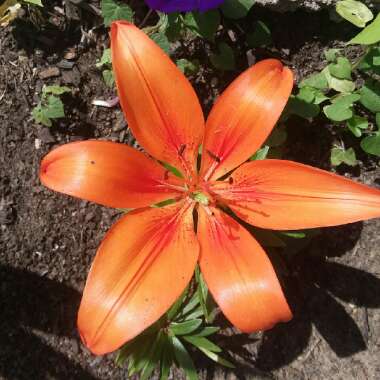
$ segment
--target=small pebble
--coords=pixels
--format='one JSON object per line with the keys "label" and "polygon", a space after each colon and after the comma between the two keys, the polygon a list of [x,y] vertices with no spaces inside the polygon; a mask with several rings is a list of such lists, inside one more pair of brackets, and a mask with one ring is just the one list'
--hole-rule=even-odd
{"label": "small pebble", "polygon": [[56,77],[60,75],[60,71],[58,67],[54,66],[55,67],[50,67],[41,71],[40,71],[38,75],[40,79],[47,79],[52,77]]}
{"label": "small pebble", "polygon": [[57,63],[57,67],[61,68],[62,69],[72,69],[75,64],[75,62],[72,62],[65,59],[61,60],[61,61]]}
{"label": "small pebble", "polygon": [[40,149],[41,145],[41,140],[37,138],[36,138],[34,142],[35,148],[35,149],[39,150],[37,149]]}

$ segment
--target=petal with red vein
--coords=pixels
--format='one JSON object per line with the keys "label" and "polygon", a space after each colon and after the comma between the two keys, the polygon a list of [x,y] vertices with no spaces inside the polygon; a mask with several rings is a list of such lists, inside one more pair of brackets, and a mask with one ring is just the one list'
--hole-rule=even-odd
{"label": "petal with red vein", "polygon": [[207,180],[219,178],[238,166],[249,158],[264,142],[272,130],[288,100],[293,84],[293,76],[291,71],[282,65],[280,61],[273,59],[269,59],[260,62],[248,69],[235,80],[222,94],[212,109],[206,123],[206,127],[202,158],[201,176]]}
{"label": "petal with red vein", "polygon": [[85,288],[78,316],[78,327],[83,341],[94,354],[104,354],[115,350],[127,341],[133,338],[161,317],[180,295],[191,279],[199,253],[199,246],[193,229],[193,205],[181,203],[166,207],[134,211],[120,219],[107,234],[98,251],[90,271]]}
{"label": "petal with red vein", "polygon": [[123,21],[118,21],[113,23],[111,27],[112,61],[121,105],[133,133],[139,142],[151,155],[176,167],[189,176],[194,176],[195,165],[199,146],[202,140],[204,131],[204,123],[203,114],[197,97],[191,85],[183,74],[163,51],[143,32],[133,25]]}
{"label": "petal with red vein", "polygon": [[228,182],[215,182],[212,188],[239,217],[253,225],[265,228],[283,230],[332,226],[349,223],[372,218],[380,217],[380,190],[374,189],[337,175],[315,168],[294,162],[283,160],[262,160],[244,164],[233,173]]}
{"label": "petal with red vein", "polygon": [[102,141],[83,141],[66,144],[53,150],[45,156],[41,163],[40,172],[41,182],[50,189],[107,206],[119,208],[137,208],[151,205],[170,198],[175,198],[181,195],[180,188],[182,181],[172,175],[161,166],[140,152],[124,144]]}
{"label": "petal with red vein", "polygon": [[290,320],[292,316],[291,312],[286,301],[274,270],[266,254],[251,234],[232,218],[217,209],[199,207],[198,237],[201,249],[200,256],[200,267],[210,291],[226,317],[243,332],[251,332],[268,329],[274,326],[277,322]]}

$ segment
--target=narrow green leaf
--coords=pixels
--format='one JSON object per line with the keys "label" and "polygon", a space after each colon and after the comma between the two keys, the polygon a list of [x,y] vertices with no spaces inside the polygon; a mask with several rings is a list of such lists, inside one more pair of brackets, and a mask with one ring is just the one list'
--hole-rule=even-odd
{"label": "narrow green leaf", "polygon": [[201,336],[194,336],[188,335],[190,336],[183,336],[183,339],[192,344],[198,348],[203,348],[213,352],[220,352],[223,350],[222,349],[206,338]]}
{"label": "narrow green leaf", "polygon": [[160,331],[155,340],[150,349],[149,356],[148,354],[148,359],[141,372],[141,375],[139,380],[148,380],[150,376],[159,363],[164,346],[164,342],[163,335]]}
{"label": "narrow green leaf", "polygon": [[174,359],[173,354],[170,337],[164,336],[164,345],[163,347],[161,360],[160,367],[160,380],[167,380],[168,378],[171,366]]}
{"label": "narrow green leaf", "polygon": [[197,289],[198,295],[205,319],[208,324],[209,322],[209,314],[207,306],[207,302],[208,290],[207,286],[204,281],[202,275],[198,266],[197,266],[195,270],[195,277],[198,285]]}
{"label": "narrow green leaf", "polygon": [[149,355],[152,342],[152,336],[145,336],[143,337],[139,337],[134,344],[134,348],[129,357],[128,367],[128,371],[129,377],[136,373],[140,372],[144,367],[149,359]]}
{"label": "narrow green leaf", "polygon": [[196,291],[192,296],[188,303],[185,305],[181,311],[181,315],[185,315],[194,310],[200,303],[199,299],[198,294]]}
{"label": "narrow green leaf", "polygon": [[163,201],[162,201],[152,205],[151,207],[155,208],[159,208],[164,207],[168,205],[176,203],[176,200],[174,199],[168,199]]}
{"label": "narrow green leaf", "polygon": [[189,354],[186,349],[182,343],[178,338],[174,337],[172,337],[172,344],[174,351],[174,355],[180,367],[184,370],[188,380],[198,380],[198,378],[197,373],[192,360]]}
{"label": "narrow green leaf", "polygon": [[280,233],[285,236],[297,239],[302,239],[306,237],[306,234],[304,232],[296,231],[284,231]]}
{"label": "narrow green leaf", "polygon": [[264,145],[264,147],[258,150],[255,154],[251,156],[249,160],[251,161],[256,160],[262,160],[266,158],[270,148],[268,145]]}
{"label": "narrow green leaf", "polygon": [[199,348],[200,350],[201,351],[212,360],[216,362],[217,363],[229,368],[235,368],[235,367],[232,363],[221,357],[217,354],[208,350],[203,348]]}
{"label": "narrow green leaf", "polygon": [[168,311],[167,310],[166,316],[169,321],[170,321],[176,317],[184,301],[187,296],[188,292],[188,285],[181,295],[174,303]]}
{"label": "narrow green leaf", "polygon": [[169,330],[175,335],[185,335],[189,334],[194,331],[202,324],[202,320],[200,319],[192,319],[194,320],[190,320],[182,322],[172,322],[169,326]]}
{"label": "narrow green leaf", "polygon": [[380,130],[380,112],[378,113],[377,113],[375,118],[378,129]]}
{"label": "narrow green leaf", "polygon": [[203,316],[203,310],[200,304],[199,306],[189,313],[183,316],[185,320],[190,320],[198,318]]}
{"label": "narrow green leaf", "polygon": [[208,326],[206,327],[205,327],[200,330],[199,331],[192,334],[193,337],[205,337],[213,334],[219,331],[221,329],[218,327]]}
{"label": "narrow green leaf", "polygon": [[168,171],[172,173],[176,176],[180,178],[184,178],[182,173],[176,168],[165,162],[161,161],[160,162]]}

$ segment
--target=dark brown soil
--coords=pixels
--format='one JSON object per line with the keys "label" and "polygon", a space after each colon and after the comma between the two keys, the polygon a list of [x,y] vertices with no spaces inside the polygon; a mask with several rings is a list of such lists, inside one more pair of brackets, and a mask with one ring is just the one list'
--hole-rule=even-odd
{"label": "dark brown soil", "polygon": [[[0,378],[9,380],[34,379],[114,379],[127,379],[126,371],[113,363],[114,355],[94,357],[81,345],[75,326],[77,308],[90,263],[105,232],[118,217],[118,212],[52,192],[41,185],[38,178],[39,161],[52,147],[71,141],[90,138],[109,139],[131,144],[134,140],[127,129],[119,108],[104,109],[91,106],[92,99],[112,96],[95,65],[107,43],[107,32],[99,26],[86,36],[81,32],[78,22],[51,15],[40,30],[30,22],[30,14],[9,27],[0,30],[0,346]],[[290,243],[287,248],[269,251],[282,279],[295,316],[293,321],[264,334],[219,336],[218,341],[238,362],[236,371],[226,371],[198,355],[194,356],[202,379],[380,379],[380,234],[380,219],[336,228],[325,229],[308,242],[298,240]],[[246,23],[260,17],[270,25],[274,38],[274,49],[254,51],[258,59],[273,55],[282,58],[295,70],[298,79],[323,66],[323,50],[349,38],[352,30],[330,23],[327,14],[273,14],[260,9]],[[329,169],[329,148],[336,139],[352,142],[344,133],[322,121],[315,124],[292,118],[287,125],[289,136],[284,154],[289,158]],[[64,98],[67,116],[50,129],[34,124],[30,113],[38,100],[42,84],[63,83],[74,90]],[[193,80],[207,112],[215,97],[238,72],[217,76],[211,68],[204,53],[211,47],[199,41],[188,46],[188,53],[201,58],[202,70]],[[375,160],[362,155],[359,167],[353,170],[344,167],[341,172],[370,185],[380,186],[380,169]],[[61,61],[68,48],[76,53],[72,70],[61,69],[58,77],[41,80],[38,74]],[[239,69],[243,69],[246,64],[240,29],[227,25],[236,31]],[[88,25],[93,26],[92,16],[82,10],[82,17]],[[181,46],[175,54],[179,57],[185,56]],[[172,378],[179,379],[177,371]]]}

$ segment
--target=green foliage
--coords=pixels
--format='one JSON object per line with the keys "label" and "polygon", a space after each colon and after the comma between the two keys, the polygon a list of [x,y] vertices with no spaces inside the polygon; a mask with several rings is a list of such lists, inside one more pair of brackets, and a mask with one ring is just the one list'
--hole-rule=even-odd
{"label": "green foliage", "polygon": [[335,62],[340,51],[340,49],[331,48],[333,49],[329,49],[324,52],[325,57],[328,62]]}
{"label": "green foliage", "polygon": [[150,37],[157,45],[161,47],[161,48],[165,53],[169,55],[170,53],[170,43],[167,37],[164,33],[160,32],[156,32],[158,33],[151,34]]}
{"label": "green foliage", "polygon": [[224,42],[222,42],[218,44],[218,48],[219,52],[215,54],[211,55],[210,59],[213,66],[220,70],[222,70],[227,71],[236,69],[235,68],[235,58],[233,49],[227,44]]}
{"label": "green foliage", "polygon": [[[330,49],[325,52],[325,57],[329,63],[321,72],[313,74],[301,82],[298,94],[291,96],[283,116],[283,120],[293,114],[305,118],[313,118],[319,115],[321,104],[323,113],[328,119],[337,124],[344,123],[348,131],[358,138],[364,137],[360,145],[366,153],[378,155],[379,147],[379,131],[368,135],[370,127],[368,117],[360,116],[360,113],[380,113],[380,83],[377,77],[372,74],[380,74],[380,48],[376,46],[369,46],[361,57],[353,64],[345,57],[341,53],[340,49]],[[334,166],[343,163],[350,165],[356,165],[356,158],[355,151],[351,148],[346,150],[340,147],[334,147],[331,152],[331,161]],[[358,74],[357,69],[366,74],[367,79],[363,82],[354,80]]]}
{"label": "green foliage", "polygon": [[330,120],[338,122],[344,121],[352,118],[354,114],[353,111],[353,104],[360,99],[360,95],[356,94],[348,94],[346,95],[339,95],[333,99],[331,104],[324,107],[323,110],[325,114]]}
{"label": "green foliage", "polygon": [[363,72],[371,74],[371,73],[380,74],[380,47],[373,46],[373,47],[368,48],[367,52],[364,56],[360,61],[358,65],[359,70],[363,71]]}
{"label": "green foliage", "polygon": [[108,27],[114,21],[121,20],[125,20],[133,23],[133,12],[131,8],[127,4],[113,0],[101,0],[101,12],[104,19],[104,25]]}
{"label": "green foliage", "polygon": [[251,156],[249,160],[262,160],[266,158],[268,154],[270,147],[268,145],[264,145],[264,147],[263,147],[257,151],[254,155]]}
{"label": "green foliage", "polygon": [[188,379],[198,380],[198,376],[190,353],[192,349],[198,349],[212,360],[224,366],[233,367],[231,363],[219,356],[222,349],[207,338],[219,331],[219,327],[205,326],[208,316],[215,314],[215,304],[206,301],[209,297],[208,290],[197,267],[195,278],[188,287],[162,318],[120,349],[116,359],[118,365],[124,365],[128,360],[128,376],[139,374],[141,379],[147,379],[157,367],[160,371],[160,380],[168,379],[170,368],[174,364],[183,369]]}
{"label": "green foliage", "polygon": [[190,61],[186,59],[180,59],[176,61],[176,63],[178,67],[183,73],[188,74],[194,74],[198,72],[199,68],[199,61],[193,60],[195,61]]}
{"label": "green foliage", "polygon": [[96,63],[96,67],[100,68],[104,66],[110,65],[112,64],[112,60],[111,49],[109,48],[104,50],[101,58],[99,62]]}
{"label": "green foliage", "polygon": [[349,42],[349,44],[354,44],[371,45],[376,43],[380,41],[380,13],[379,13],[373,22],[370,24],[368,26],[352,39]]}
{"label": "green foliage", "polygon": [[376,113],[380,112],[380,81],[368,80],[363,86],[360,90],[360,103],[370,111]]}
{"label": "green foliage", "polygon": [[343,79],[352,80],[351,75],[352,67],[350,61],[345,57],[338,57],[336,61],[336,63],[332,63],[328,66],[330,74],[334,77],[339,79]]}
{"label": "green foliage", "polygon": [[361,147],[366,153],[378,156],[380,157],[380,131],[376,131],[373,135],[365,137],[361,142]]}
{"label": "green foliage", "polygon": [[323,72],[321,72],[312,75],[304,79],[300,84],[300,88],[308,86],[308,87],[317,89],[321,90],[325,90],[328,89],[328,82],[326,76]]}
{"label": "green foliage", "polygon": [[336,10],[339,15],[348,21],[357,26],[361,28],[365,26],[367,22],[371,21],[373,19],[373,15],[369,8],[363,3],[359,1],[353,0],[343,0],[337,2],[336,6]]}
{"label": "green foliage", "polygon": [[245,17],[254,4],[256,0],[224,0],[226,1],[222,4],[221,9],[225,17],[232,19],[240,19]]}
{"label": "green foliage", "polygon": [[41,1],[42,0],[23,0],[24,3],[30,4],[42,7],[43,5]]}
{"label": "green foliage", "polygon": [[200,13],[202,12],[188,12],[183,19],[185,26],[196,35],[211,41],[214,41],[216,33],[220,23],[220,13],[216,10],[211,10],[211,11]]}
{"label": "green foliage", "polygon": [[331,155],[330,159],[332,165],[337,166],[343,163],[344,163],[350,166],[355,166],[357,163],[355,151],[351,148],[350,148],[346,150],[344,148],[340,147],[334,147],[331,151]]}
{"label": "green foliage", "polygon": [[255,25],[254,31],[253,32],[248,34],[247,37],[247,42],[250,47],[260,47],[269,45],[272,41],[271,31],[265,23],[261,21],[258,21]]}
{"label": "green foliage", "polygon": [[366,130],[367,129],[369,125],[368,121],[365,117],[357,116],[359,115],[354,115],[348,120],[347,121],[347,126],[351,132],[352,132],[355,137],[361,137],[362,135],[362,130]]}
{"label": "green foliage", "polygon": [[64,106],[59,96],[71,91],[70,88],[63,86],[53,85],[51,86],[44,86],[42,90],[41,100],[36,107],[32,110],[32,115],[35,121],[48,127],[52,127],[52,120],[64,117],[65,115],[64,110]]}
{"label": "green foliage", "polygon": [[115,80],[114,75],[112,69],[112,60],[111,49],[109,48],[104,50],[101,59],[96,63],[96,67],[104,69],[102,71],[102,73],[103,79],[108,87],[113,88],[115,83]]}
{"label": "green foliage", "polygon": [[376,113],[376,121],[377,129],[378,129],[373,135],[365,137],[361,142],[361,147],[366,153],[378,156],[380,157],[380,113]]}

